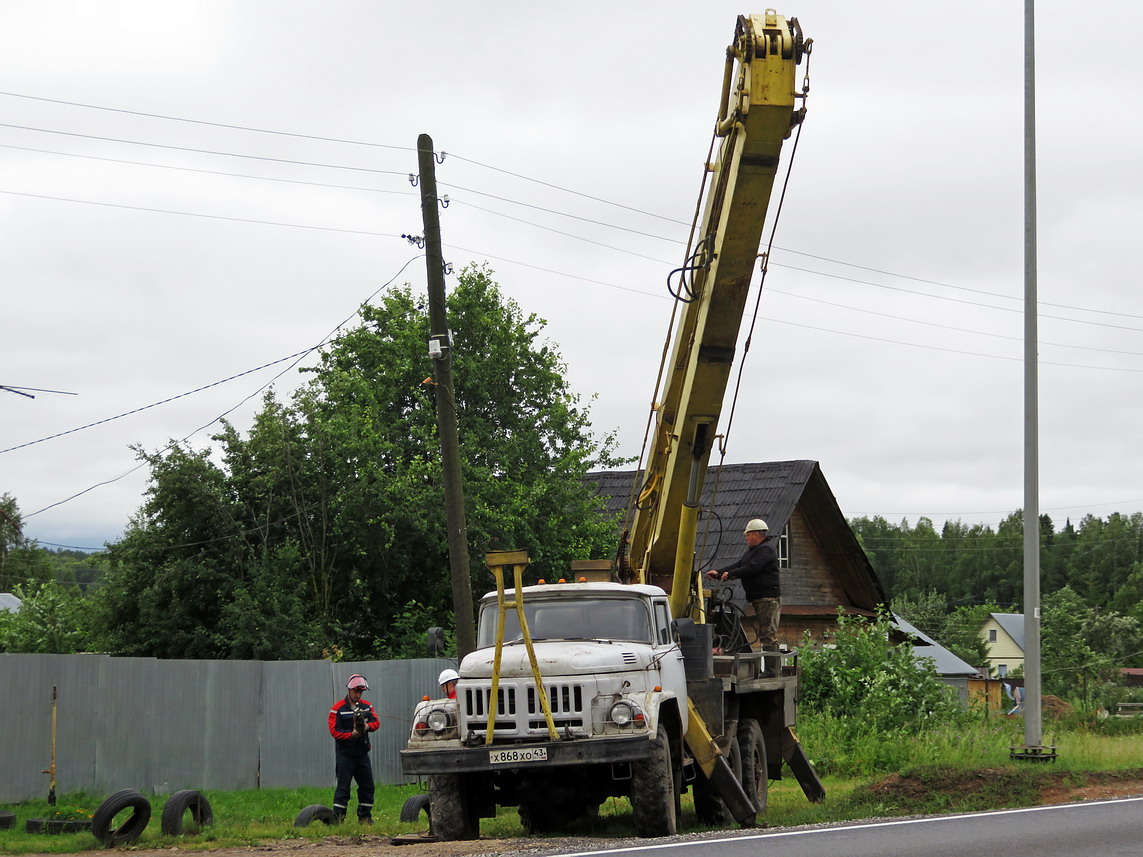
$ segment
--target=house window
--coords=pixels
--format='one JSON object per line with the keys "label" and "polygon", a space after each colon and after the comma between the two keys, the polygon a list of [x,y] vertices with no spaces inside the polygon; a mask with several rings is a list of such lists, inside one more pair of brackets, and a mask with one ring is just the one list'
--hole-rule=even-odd
{"label": "house window", "polygon": [[988,633],[988,642],[993,643],[997,642],[997,629],[990,629]]}
{"label": "house window", "polygon": [[784,527],[777,541],[777,551],[780,569],[787,569],[790,567],[789,554],[789,522]]}
{"label": "house window", "polygon": [[997,667],[997,672],[998,676],[1002,678],[1007,676],[1007,664],[998,664]]}

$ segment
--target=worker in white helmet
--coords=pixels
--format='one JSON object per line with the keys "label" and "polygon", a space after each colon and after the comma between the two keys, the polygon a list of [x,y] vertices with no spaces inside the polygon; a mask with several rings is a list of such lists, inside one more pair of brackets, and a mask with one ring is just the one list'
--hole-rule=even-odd
{"label": "worker in white helmet", "polygon": [[777,635],[781,613],[780,590],[780,569],[776,550],[768,538],[768,526],[764,520],[756,517],[747,523],[743,534],[748,548],[736,562],[721,569],[712,569],[706,572],[707,579],[741,580],[745,597],[753,607],[758,627],[758,642],[762,650],[773,650],[777,648]]}
{"label": "worker in white helmet", "polygon": [[456,699],[456,689],[459,678],[458,672],[454,669],[446,668],[439,674],[438,679],[442,694],[449,699]]}

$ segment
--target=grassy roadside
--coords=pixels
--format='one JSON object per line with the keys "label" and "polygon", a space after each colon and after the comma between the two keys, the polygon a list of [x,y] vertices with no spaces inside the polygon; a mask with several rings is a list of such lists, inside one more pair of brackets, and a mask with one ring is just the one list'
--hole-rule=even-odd
{"label": "grassy roadside", "polygon": [[[1045,744],[1056,742],[1060,748],[1060,760],[1050,764],[1014,762],[1008,758],[1009,746],[1020,743],[1020,732],[1013,724],[989,722],[978,729],[937,729],[919,736],[848,736],[844,741],[830,740],[837,725],[818,719],[804,722],[801,736],[822,775],[828,796],[824,804],[809,804],[792,776],[772,784],[764,823],[771,828],[843,821],[879,816],[981,810],[1036,805],[1045,789],[1123,781],[1138,782],[1143,793],[1143,734],[1102,734],[1082,728],[1045,736]],[[160,820],[165,796],[151,796],[153,818],[135,848],[197,850],[258,845],[269,840],[320,840],[332,834],[340,836],[367,834],[383,837],[426,830],[424,814],[414,824],[397,821],[405,799],[424,790],[416,785],[379,787],[372,827],[363,827],[352,821],[335,828],[316,823],[308,828],[293,828],[294,818],[305,805],[330,803],[332,787],[204,792],[212,806],[215,826],[176,838],[161,835]],[[26,819],[48,817],[51,810],[46,800],[35,800],[0,808],[17,814],[15,828],[0,831],[0,854],[72,853],[101,847],[91,833],[49,835],[25,833]],[[634,836],[627,800],[611,798],[601,808],[598,820],[571,832],[583,836],[618,837]],[[524,835],[514,809],[504,807],[496,818],[481,821],[482,836],[508,839]],[[106,796],[84,793],[61,796],[55,810],[92,812]],[[683,828],[698,831],[688,794],[683,799]]]}

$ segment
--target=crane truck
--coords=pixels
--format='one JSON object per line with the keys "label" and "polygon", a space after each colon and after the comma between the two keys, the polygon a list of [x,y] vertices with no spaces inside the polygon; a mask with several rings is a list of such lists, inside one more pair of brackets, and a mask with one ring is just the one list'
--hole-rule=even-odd
{"label": "crane truck", "polygon": [[479,602],[477,648],[461,660],[456,699],[427,699],[417,706],[401,766],[406,774],[427,778],[432,832],[441,840],[476,838],[481,818],[494,817],[498,806],[515,806],[528,832],[554,831],[593,814],[611,795],[628,797],[639,836],[667,836],[677,831],[681,794],[690,788],[699,822],[752,824],[765,807],[768,781],[782,776],[785,761],[811,801],[825,794],[794,733],[798,682],[796,652],[714,652],[702,580],[694,568],[698,507],[784,140],[803,119],[806,88],[796,90],[795,71],[810,49],[796,20],[771,11],[739,18],[727,57],[715,134],[718,143],[694,244],[678,274],[679,314],[641,489],[616,562],[589,560],[573,563],[566,579],[525,586],[526,551],[500,551],[486,556],[497,587]]}

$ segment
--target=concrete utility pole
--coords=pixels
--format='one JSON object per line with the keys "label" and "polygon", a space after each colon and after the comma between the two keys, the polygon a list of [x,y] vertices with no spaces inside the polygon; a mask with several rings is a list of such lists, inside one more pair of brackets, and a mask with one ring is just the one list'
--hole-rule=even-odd
{"label": "concrete utility pole", "polygon": [[418,158],[427,273],[430,324],[429,351],[435,366],[437,421],[440,438],[451,576],[458,654],[461,658],[475,649],[475,632],[462,478],[451,365],[451,338],[446,315],[444,262],[441,247],[434,149],[430,135],[423,134],[418,137]]}
{"label": "concrete utility pole", "polygon": [[1055,756],[1054,748],[1041,747],[1042,731],[1040,642],[1040,546],[1038,448],[1038,327],[1035,79],[1034,0],[1025,0],[1025,56],[1024,71],[1025,94],[1024,153],[1025,179],[1025,290],[1024,323],[1025,339],[1024,365],[1025,410],[1024,561],[1024,640],[1025,646],[1024,747],[1012,753],[1014,757],[1038,759]]}

